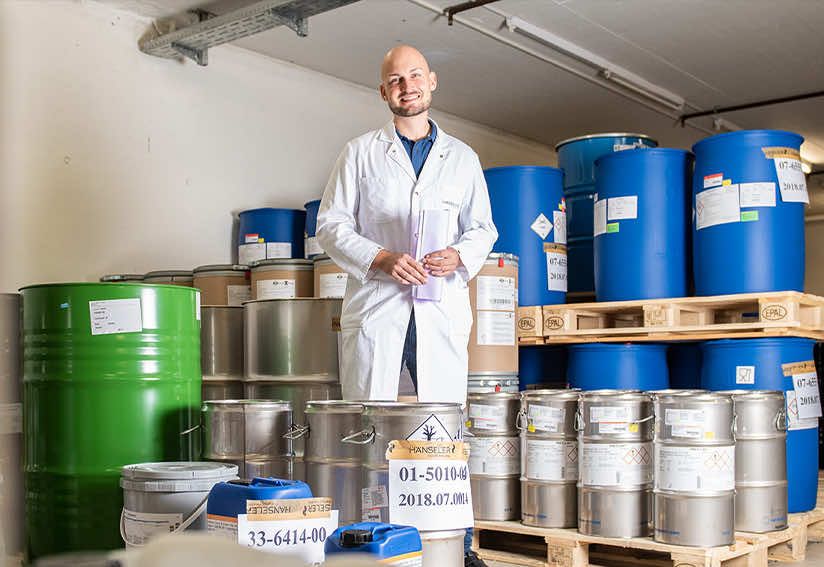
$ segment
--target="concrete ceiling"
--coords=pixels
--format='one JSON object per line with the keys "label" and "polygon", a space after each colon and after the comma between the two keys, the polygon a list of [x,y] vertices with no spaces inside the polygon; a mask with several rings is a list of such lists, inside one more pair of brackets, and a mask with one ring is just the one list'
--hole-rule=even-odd
{"label": "concrete ceiling", "polygon": [[[461,14],[457,19],[595,78],[598,70],[506,28],[500,12],[522,18],[687,99],[689,109],[704,109],[824,89],[824,10],[818,0],[690,0],[503,0]],[[606,89],[587,80],[457,22],[452,26],[421,3],[440,9],[459,0],[364,0],[310,19],[308,38],[300,38],[283,26],[236,42],[243,47],[369,87],[377,86],[379,61],[384,51],[401,42],[418,46],[440,76],[434,105],[441,110],[550,145],[568,137],[603,131],[635,131],[649,134],[667,146],[688,148],[707,133],[694,128],[677,126],[672,118]],[[807,138],[802,156],[824,170],[824,97],[805,101],[726,114],[722,117],[743,128],[773,128],[794,130]],[[250,2],[246,0],[224,0],[208,3],[195,0],[103,0],[109,4],[156,18],[170,17],[197,6],[219,14]],[[695,123],[710,128],[710,120]]]}

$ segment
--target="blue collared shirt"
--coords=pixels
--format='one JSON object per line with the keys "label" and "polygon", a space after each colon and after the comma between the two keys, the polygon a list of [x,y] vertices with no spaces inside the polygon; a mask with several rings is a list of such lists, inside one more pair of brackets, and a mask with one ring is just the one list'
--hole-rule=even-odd
{"label": "blue collared shirt", "polygon": [[426,161],[437,136],[437,128],[434,122],[429,119],[430,129],[430,133],[425,137],[419,140],[415,141],[409,139],[400,134],[396,129],[397,134],[408,154],[412,163],[413,168],[418,178]]}

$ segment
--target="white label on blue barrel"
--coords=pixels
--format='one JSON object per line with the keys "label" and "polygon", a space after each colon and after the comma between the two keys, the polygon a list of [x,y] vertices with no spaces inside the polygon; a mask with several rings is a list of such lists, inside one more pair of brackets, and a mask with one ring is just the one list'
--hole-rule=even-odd
{"label": "white label on blue barrel", "polygon": [[322,563],[325,559],[324,548],[326,538],[338,528],[338,510],[331,510],[331,498],[310,498],[308,499],[287,499],[279,500],[247,501],[247,514],[238,514],[238,528],[237,541],[242,545],[274,554],[295,556],[310,565]]}
{"label": "white label on blue barrel", "polygon": [[558,244],[567,244],[567,236],[566,213],[563,211],[553,211],[554,231],[555,229],[554,238],[554,242]]}
{"label": "white label on blue barrel", "polygon": [[580,446],[581,454],[581,484],[589,486],[615,486],[648,484],[653,481],[652,454],[652,442],[630,443],[589,443],[581,442]]}
{"label": "white label on blue barrel", "polygon": [[[789,425],[791,429],[804,429],[816,427],[818,418],[822,415],[816,370],[814,360],[782,364],[782,370],[784,377],[792,377],[793,389],[786,392]],[[811,422],[813,427],[807,427]]]}
{"label": "white label on blue barrel", "polygon": [[713,491],[730,491],[735,489],[735,446],[674,446],[655,444],[655,487],[658,489],[689,492],[702,490]]}
{"label": "white label on blue barrel", "polygon": [[397,440],[390,442],[386,455],[389,462],[389,519],[391,523],[414,526],[422,531],[456,530],[473,526],[473,518],[468,460],[469,446],[461,442],[436,442]]}
{"label": "white label on blue barrel", "polygon": [[800,160],[786,157],[776,157],[774,160],[775,167],[780,189],[782,201],[787,202],[801,202],[809,204],[805,175]]}
{"label": "white label on blue barrel", "polygon": [[469,469],[471,474],[504,475],[513,475],[520,474],[520,443],[518,437],[471,437],[469,443],[471,448],[469,460]]}
{"label": "white label on blue barrel", "polygon": [[476,336],[478,345],[487,346],[512,346],[516,344],[515,314],[514,311],[478,311],[476,319]]}
{"label": "white label on blue barrel", "polygon": [[544,243],[544,249],[546,258],[547,272],[547,289],[551,291],[567,292],[567,254],[565,245]]}
{"label": "white label on blue barrel", "polygon": [[576,441],[566,440],[556,440],[534,439],[526,438],[526,467],[524,477],[535,480],[558,481],[574,481],[578,479],[579,472],[578,467],[578,449]]}
{"label": "white label on blue barrel", "polygon": [[292,258],[292,242],[267,242],[265,245],[265,253],[267,259],[271,259]]}
{"label": "white label on blue barrel", "polygon": [[695,201],[696,229],[699,230],[716,225],[740,221],[740,210],[738,185],[726,185],[706,190],[696,194]]}
{"label": "white label on blue barrel", "polygon": [[795,390],[787,390],[785,393],[786,401],[788,428],[790,431],[810,429],[816,429],[818,426],[818,418],[814,418],[800,419],[798,412],[798,407],[797,396]]}
{"label": "white label on blue barrel", "polygon": [[246,243],[238,246],[238,258],[239,264],[248,265],[256,261],[266,259],[266,243],[256,243]]}
{"label": "white label on blue barrel", "polygon": [[479,310],[494,310],[511,311],[515,309],[515,301],[516,289],[514,277],[492,276],[487,276],[479,275],[476,279],[477,294],[476,307]]}
{"label": "white label on blue barrel", "polygon": [[596,201],[593,208],[594,214],[594,236],[602,235],[606,233],[607,217],[607,201],[605,198],[604,200]]}
{"label": "white label on blue barrel", "polygon": [[722,185],[723,179],[723,173],[717,173],[713,174],[704,176],[703,181],[703,188],[705,189],[713,187]]}
{"label": "white label on blue barrel", "polygon": [[89,301],[91,335],[98,335],[143,332],[141,306],[140,299],[136,298],[124,299]]}
{"label": "white label on blue barrel", "polygon": [[552,231],[553,225],[546,216],[542,213],[540,213],[533,222],[529,228],[538,235],[542,240],[546,239],[547,235]]}
{"label": "white label on blue barrel", "polygon": [[146,513],[123,509],[123,520],[124,532],[127,545],[138,546],[144,545],[153,536],[171,533],[177,530],[182,522],[183,518],[181,513]]}
{"label": "white label on blue barrel", "polygon": [[607,220],[610,221],[614,220],[637,219],[637,205],[638,197],[634,195],[630,196],[616,197],[607,199]]}
{"label": "white label on blue barrel", "polygon": [[760,182],[758,183],[743,183],[739,184],[740,198],[740,208],[759,207],[776,207],[776,201],[775,183],[769,182]]}
{"label": "white label on blue barrel", "polygon": [[267,279],[265,280],[258,280],[256,284],[256,293],[257,299],[294,299],[296,296],[296,281],[292,279]]}
{"label": "white label on blue barrel", "polygon": [[755,384],[755,373],[756,371],[755,366],[736,366],[736,373],[735,380],[736,384]]}

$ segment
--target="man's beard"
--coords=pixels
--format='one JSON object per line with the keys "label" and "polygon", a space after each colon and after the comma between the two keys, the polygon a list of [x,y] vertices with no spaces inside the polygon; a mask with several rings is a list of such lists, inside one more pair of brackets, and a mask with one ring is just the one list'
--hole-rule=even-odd
{"label": "man's beard", "polygon": [[407,108],[395,106],[389,102],[389,108],[394,115],[402,117],[413,117],[421,114],[429,110],[431,103],[431,97],[427,100],[422,100],[420,106],[415,106]]}

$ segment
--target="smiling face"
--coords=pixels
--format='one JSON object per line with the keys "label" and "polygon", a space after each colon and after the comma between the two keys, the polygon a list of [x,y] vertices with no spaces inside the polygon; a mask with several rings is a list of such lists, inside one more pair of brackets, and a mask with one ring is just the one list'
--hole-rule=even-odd
{"label": "smiling face", "polygon": [[434,72],[430,71],[427,61],[419,51],[409,46],[399,46],[388,52],[383,61],[381,72],[381,80],[380,91],[383,99],[387,102],[390,109],[396,116],[405,117],[417,116],[428,110],[431,104],[432,94],[437,85],[437,78]]}

